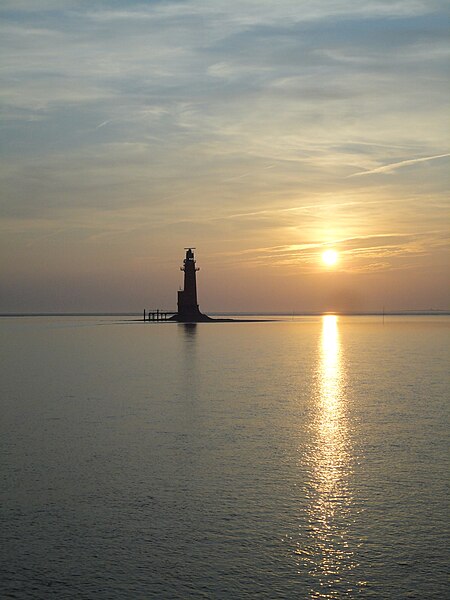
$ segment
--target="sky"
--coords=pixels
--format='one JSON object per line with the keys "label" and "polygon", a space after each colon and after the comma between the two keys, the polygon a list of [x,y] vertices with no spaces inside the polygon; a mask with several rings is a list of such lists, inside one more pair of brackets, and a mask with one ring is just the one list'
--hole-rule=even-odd
{"label": "sky", "polygon": [[[144,308],[174,309],[182,275],[179,269],[186,245],[196,247],[200,309],[204,311],[349,311],[449,309],[449,52],[449,4],[443,0],[197,0],[135,2],[122,0],[1,0],[0,11],[1,198],[0,203],[0,312],[140,311]],[[328,268],[321,260],[322,252],[331,247],[339,253],[338,265]]]}

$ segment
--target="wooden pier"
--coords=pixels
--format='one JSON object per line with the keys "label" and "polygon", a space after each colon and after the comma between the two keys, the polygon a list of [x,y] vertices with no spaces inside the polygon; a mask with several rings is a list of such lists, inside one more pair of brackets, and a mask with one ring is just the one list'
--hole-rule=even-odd
{"label": "wooden pier", "polygon": [[149,309],[147,312],[144,308],[143,317],[143,321],[156,322],[167,321],[174,315],[178,313],[175,311],[171,311],[158,309],[154,310]]}

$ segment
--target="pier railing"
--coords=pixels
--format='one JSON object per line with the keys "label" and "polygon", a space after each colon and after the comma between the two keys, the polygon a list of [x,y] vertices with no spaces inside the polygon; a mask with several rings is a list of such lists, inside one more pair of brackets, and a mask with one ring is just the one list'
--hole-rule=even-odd
{"label": "pier railing", "polygon": [[175,311],[156,309],[149,309],[148,311],[144,310],[143,315],[143,320],[152,322],[161,321],[166,321],[170,319],[174,315],[178,313]]}

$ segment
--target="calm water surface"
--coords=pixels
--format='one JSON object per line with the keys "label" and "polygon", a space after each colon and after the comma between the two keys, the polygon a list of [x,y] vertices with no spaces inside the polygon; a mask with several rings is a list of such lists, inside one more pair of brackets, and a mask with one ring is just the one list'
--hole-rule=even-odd
{"label": "calm water surface", "polygon": [[380,318],[324,316],[263,323],[205,324],[200,325],[125,323],[112,318],[1,318],[2,347],[1,414],[1,557],[0,589],[2,598],[131,598],[444,598],[448,593],[448,507],[449,317],[387,317],[384,327]]}

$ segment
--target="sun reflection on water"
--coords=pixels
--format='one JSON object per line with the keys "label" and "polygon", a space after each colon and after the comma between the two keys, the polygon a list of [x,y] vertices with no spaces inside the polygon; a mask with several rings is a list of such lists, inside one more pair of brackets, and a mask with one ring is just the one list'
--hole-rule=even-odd
{"label": "sun reflection on water", "polygon": [[328,315],[322,317],[322,328],[318,356],[317,379],[317,393],[314,402],[312,424],[312,437],[308,459],[309,472],[307,517],[309,524],[309,539],[299,547],[298,552],[312,579],[312,598],[332,598],[345,597],[345,586],[346,574],[355,567],[353,555],[349,542],[348,530],[352,512],[352,499],[348,481],[351,474],[351,452],[347,418],[347,401],[345,395],[345,386],[346,374],[342,354],[338,325],[338,316]]}

